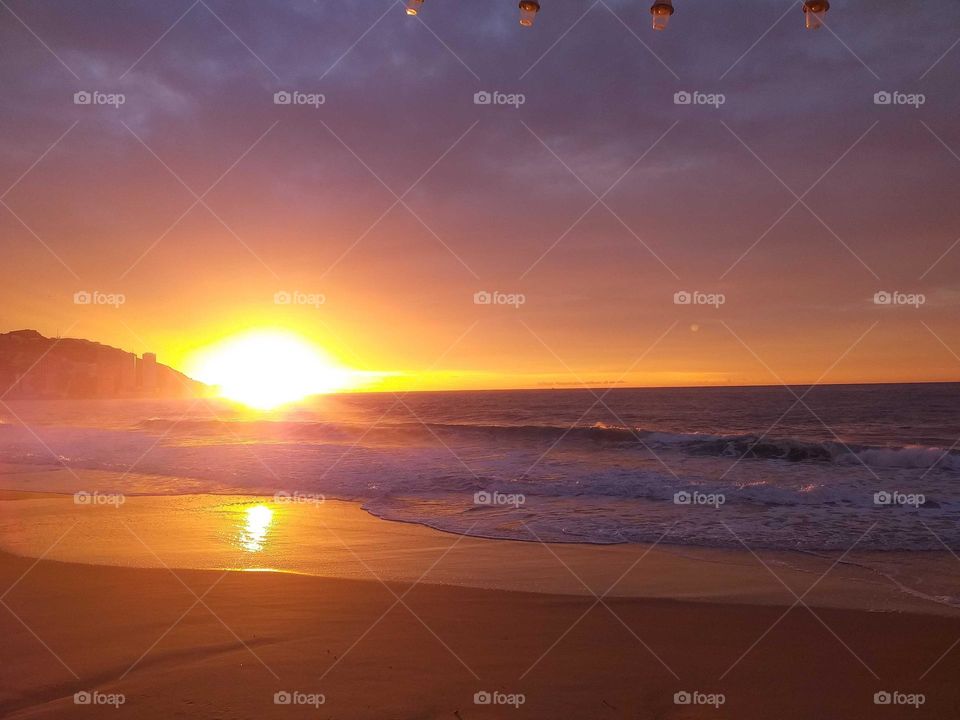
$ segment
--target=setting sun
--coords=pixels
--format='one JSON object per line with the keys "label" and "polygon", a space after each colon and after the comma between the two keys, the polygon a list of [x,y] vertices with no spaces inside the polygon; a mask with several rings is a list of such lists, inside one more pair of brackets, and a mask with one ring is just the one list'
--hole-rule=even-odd
{"label": "setting sun", "polygon": [[339,365],[324,351],[296,334],[283,331],[261,330],[230,338],[197,352],[189,361],[191,376],[218,387],[220,395],[256,408],[269,409],[313,395],[338,391],[357,386],[361,374]]}

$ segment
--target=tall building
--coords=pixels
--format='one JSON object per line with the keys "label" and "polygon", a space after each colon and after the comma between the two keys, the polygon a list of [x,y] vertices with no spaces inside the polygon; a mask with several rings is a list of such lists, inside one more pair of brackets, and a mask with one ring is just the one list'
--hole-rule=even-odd
{"label": "tall building", "polygon": [[119,386],[120,376],[120,367],[116,356],[112,349],[102,346],[97,349],[96,364],[96,396],[106,398],[115,397]]}
{"label": "tall building", "polygon": [[155,353],[144,353],[142,357],[141,366],[141,390],[147,394],[152,394],[156,393],[158,386],[157,357]]}
{"label": "tall building", "polygon": [[136,391],[137,385],[136,362],[136,355],[132,353],[124,353],[120,362],[120,390],[124,396],[128,396],[133,395]]}

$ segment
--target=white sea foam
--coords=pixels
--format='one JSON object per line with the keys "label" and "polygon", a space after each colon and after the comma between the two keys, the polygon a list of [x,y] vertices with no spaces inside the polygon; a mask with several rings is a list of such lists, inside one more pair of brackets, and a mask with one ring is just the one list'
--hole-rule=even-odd
{"label": "white sea foam", "polygon": [[[670,542],[733,546],[741,539],[752,546],[806,549],[843,549],[878,522],[859,547],[935,549],[941,547],[931,530],[949,543],[960,542],[960,455],[948,450],[952,431],[935,427],[953,416],[949,402],[910,433],[867,404],[855,423],[840,415],[846,429],[842,441],[815,421],[770,428],[782,411],[778,406],[762,416],[752,406],[766,401],[767,391],[741,390],[739,416],[731,411],[729,398],[705,408],[702,396],[676,390],[651,411],[649,394],[631,395],[624,416],[651,416],[631,424],[583,417],[583,408],[569,398],[592,399],[570,392],[503,399],[502,395],[419,396],[416,415],[377,421],[389,406],[356,406],[380,400],[352,400],[335,412],[306,410],[251,420],[218,407],[215,414],[172,405],[70,407],[70,427],[49,407],[30,420],[31,431],[14,422],[0,426],[0,463],[65,464],[76,470],[99,470],[99,486],[73,488],[71,473],[51,474],[36,490],[169,493],[234,492],[273,495],[280,490],[362,501],[370,511],[390,519],[422,523],[450,531],[526,540],[532,528],[542,539],[599,543],[653,541],[671,528]],[[524,495],[523,508],[476,507],[472,498],[480,491]],[[875,492],[926,497],[919,508],[876,503]],[[677,493],[699,493],[724,499],[713,506],[677,505]],[[911,411],[921,417],[943,391],[934,388]],[[2,480],[7,487],[19,481],[10,474]],[[901,436],[926,442],[897,442]],[[681,413],[673,407],[687,397]]]}

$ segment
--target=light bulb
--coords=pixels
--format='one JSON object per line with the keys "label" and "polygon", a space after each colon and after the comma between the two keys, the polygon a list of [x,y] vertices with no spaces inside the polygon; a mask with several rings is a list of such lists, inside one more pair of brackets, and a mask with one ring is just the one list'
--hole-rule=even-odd
{"label": "light bulb", "polygon": [[416,16],[418,13],[424,1],[425,0],[407,0],[406,5],[406,13],[411,16]]}
{"label": "light bulb", "polygon": [[535,21],[536,15],[540,9],[540,3],[536,0],[521,0],[519,4],[520,14],[520,25],[524,27],[531,27]]}
{"label": "light bulb", "polygon": [[670,17],[674,12],[672,0],[658,0],[651,6],[650,10],[652,17],[652,26],[654,30],[660,31],[665,30],[668,24]]}
{"label": "light bulb", "polygon": [[823,18],[830,7],[828,0],[805,0],[803,9],[805,17],[805,25],[807,30],[815,30],[820,28],[823,24]]}

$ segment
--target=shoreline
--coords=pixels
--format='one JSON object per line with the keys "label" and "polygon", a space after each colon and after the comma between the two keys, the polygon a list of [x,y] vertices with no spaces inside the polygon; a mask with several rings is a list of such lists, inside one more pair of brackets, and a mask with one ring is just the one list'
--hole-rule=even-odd
{"label": "shoreline", "polygon": [[[850,719],[954,717],[960,696],[955,680],[960,671],[960,610],[908,595],[873,570],[844,562],[861,558],[669,545],[550,543],[479,538],[377,517],[353,502],[279,503],[259,494],[128,494],[116,506],[78,505],[68,493],[0,489],[0,666],[0,715],[16,720],[58,720],[89,714],[112,716],[115,707],[77,709],[75,693],[123,701],[118,710],[146,720],[177,717],[262,718],[485,720],[492,718],[661,718],[668,720],[733,717],[743,720],[838,718]],[[929,578],[960,570],[960,563],[945,554],[901,554],[885,559]],[[921,713],[912,705],[877,707],[878,692],[922,698]],[[88,489],[110,487],[107,475],[78,471]],[[475,704],[486,693],[514,699],[515,707]],[[685,693],[714,698],[720,705],[677,704]],[[148,487],[162,479],[130,475],[129,487]],[[316,701],[298,708],[275,701],[278,695]],[[19,479],[36,486],[45,471],[29,468]]]}
{"label": "shoreline", "polygon": [[[330,500],[317,505],[271,503],[268,496],[205,493],[185,495],[130,494],[121,508],[76,506],[67,494],[0,490],[0,549],[25,558],[42,558],[97,566],[160,567],[189,570],[269,570],[317,577],[367,580],[540,593],[546,595],[600,596],[728,603],[774,607],[792,604],[800,596],[811,606],[960,617],[953,593],[939,592],[940,587],[953,588],[960,564],[945,552],[828,555],[801,552],[714,548],[687,545],[554,543],[486,538],[443,531],[419,523],[385,520],[361,508],[361,503]],[[920,588],[901,568],[904,563],[933,586]],[[265,518],[251,521],[252,507]]]}

